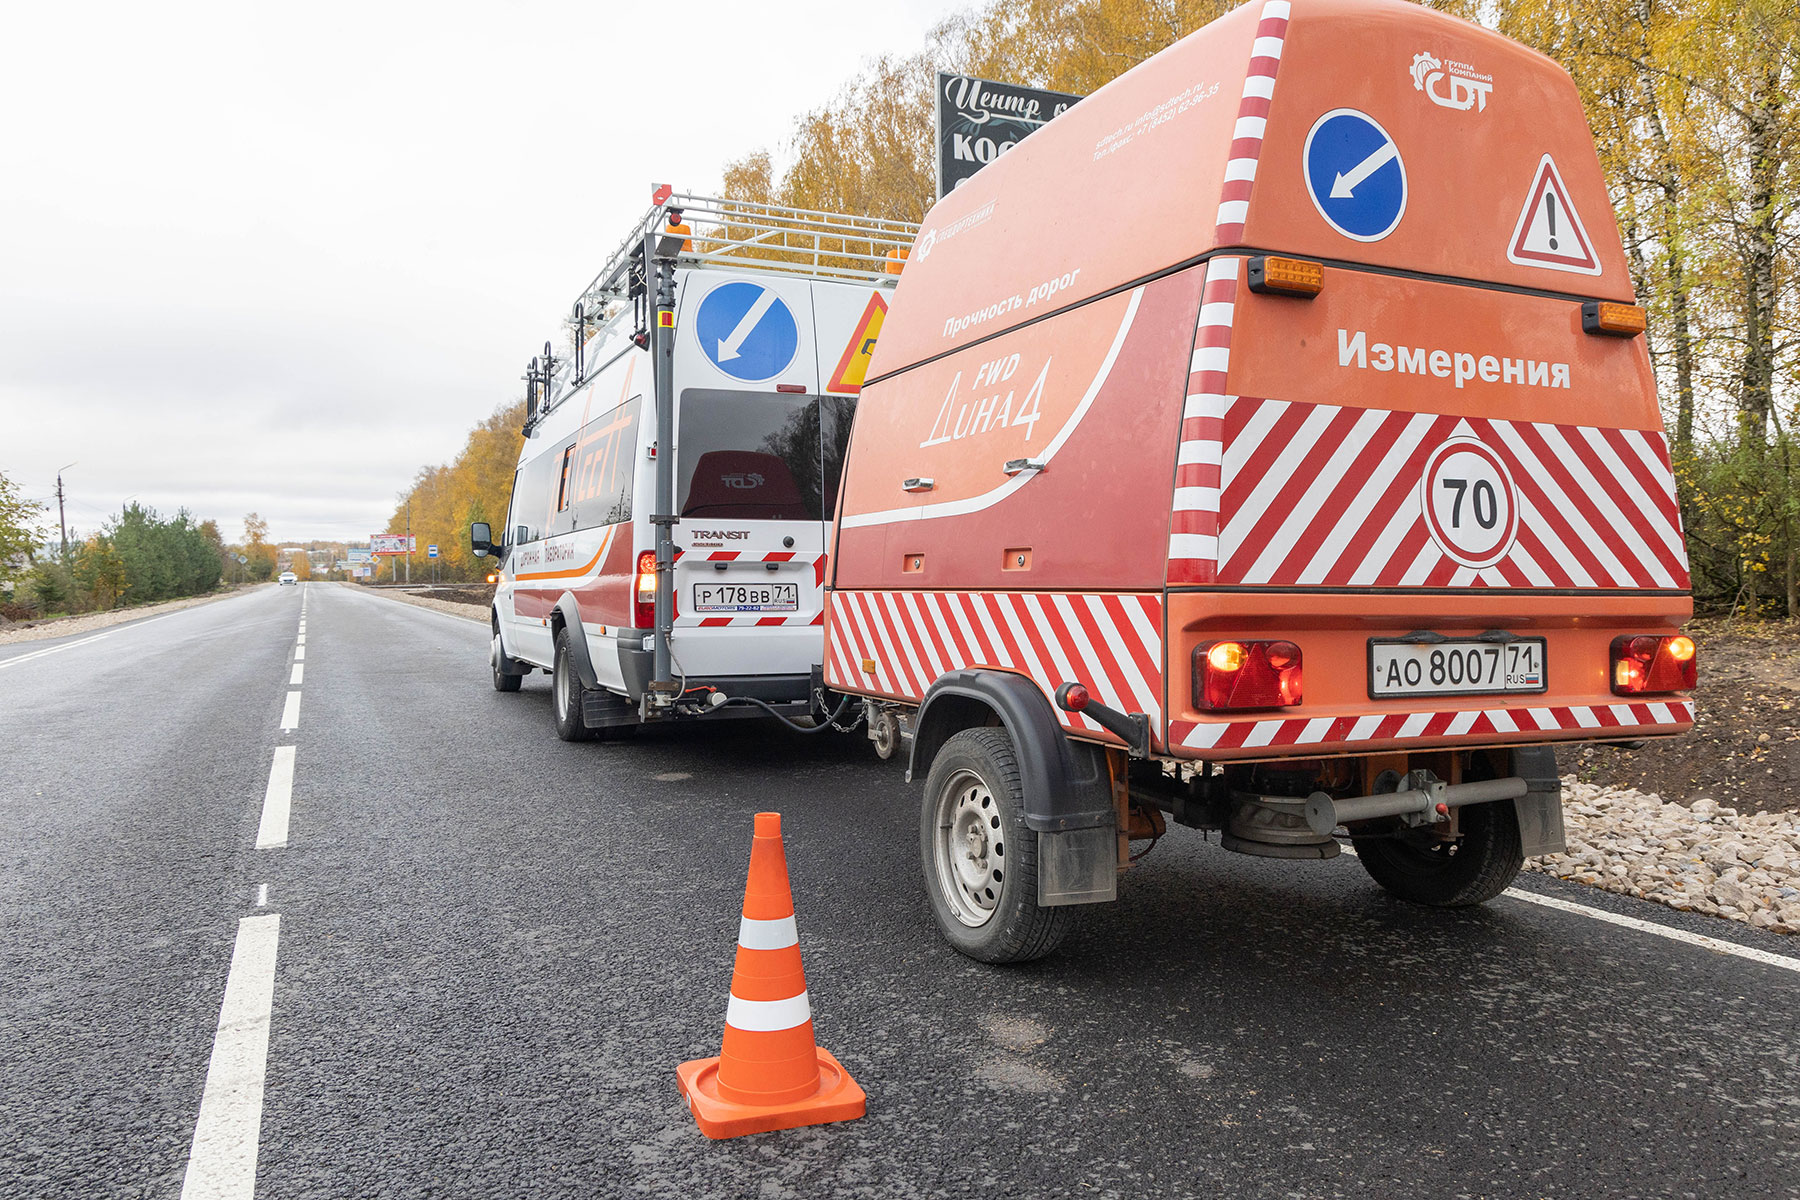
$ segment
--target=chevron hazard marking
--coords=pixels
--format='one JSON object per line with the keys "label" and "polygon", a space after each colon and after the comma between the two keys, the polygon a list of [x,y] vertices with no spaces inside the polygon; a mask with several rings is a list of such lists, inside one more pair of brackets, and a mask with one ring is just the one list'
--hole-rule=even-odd
{"label": "chevron hazard marking", "polygon": [[867,370],[887,309],[886,301],[880,292],[875,292],[870,298],[826,388],[827,392],[858,394],[866,376]]}

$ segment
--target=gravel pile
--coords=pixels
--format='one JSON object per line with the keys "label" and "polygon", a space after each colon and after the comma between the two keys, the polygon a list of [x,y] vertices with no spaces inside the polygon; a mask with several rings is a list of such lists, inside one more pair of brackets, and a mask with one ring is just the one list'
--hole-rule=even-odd
{"label": "gravel pile", "polygon": [[1564,777],[1564,808],[1568,853],[1528,860],[1528,869],[1687,910],[1722,917],[1774,932],[1800,935],[1800,813],[1791,811],[1744,814],[1705,798],[1686,805],[1665,802],[1656,795],[1579,783]]}

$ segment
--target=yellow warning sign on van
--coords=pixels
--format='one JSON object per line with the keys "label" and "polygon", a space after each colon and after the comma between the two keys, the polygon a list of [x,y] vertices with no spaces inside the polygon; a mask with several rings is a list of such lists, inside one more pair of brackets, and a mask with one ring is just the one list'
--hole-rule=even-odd
{"label": "yellow warning sign on van", "polygon": [[881,292],[875,292],[870,298],[826,388],[827,392],[846,393],[858,393],[865,379],[869,362],[887,310],[886,302]]}

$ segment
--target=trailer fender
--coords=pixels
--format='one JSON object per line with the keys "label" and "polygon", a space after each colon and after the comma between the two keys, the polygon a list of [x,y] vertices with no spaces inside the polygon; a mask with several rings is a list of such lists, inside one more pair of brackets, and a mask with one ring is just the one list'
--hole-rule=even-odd
{"label": "trailer fender", "polygon": [[1512,773],[1526,780],[1528,791],[1514,800],[1523,852],[1527,857],[1565,852],[1566,844],[1561,799],[1561,786],[1553,747],[1549,746],[1516,747],[1512,752]]}
{"label": "trailer fender", "polygon": [[592,690],[601,687],[591,661],[588,644],[580,616],[579,606],[574,595],[565,591],[554,608],[551,623],[553,636],[559,625],[571,630],[570,655],[574,662],[578,678],[585,688]]}
{"label": "trailer fender", "polygon": [[1012,739],[1019,762],[1027,827],[1042,832],[1114,826],[1116,821],[1104,751],[1089,744],[1072,742],[1064,733],[1047,698],[1031,680],[1011,672],[975,669],[947,672],[930,687],[916,715],[907,779],[923,778],[944,741],[962,729],[998,723]]}

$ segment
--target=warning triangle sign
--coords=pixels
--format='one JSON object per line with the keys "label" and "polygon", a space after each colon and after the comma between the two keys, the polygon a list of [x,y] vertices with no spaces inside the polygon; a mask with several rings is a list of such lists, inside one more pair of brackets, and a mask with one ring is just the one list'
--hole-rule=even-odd
{"label": "warning triangle sign", "polygon": [[828,392],[859,394],[888,306],[879,290],[872,295],[826,388]]}
{"label": "warning triangle sign", "polygon": [[1569,198],[1569,193],[1550,155],[1546,153],[1542,158],[1520,214],[1507,253],[1508,259],[1515,264],[1598,276],[1602,270],[1580,217]]}

